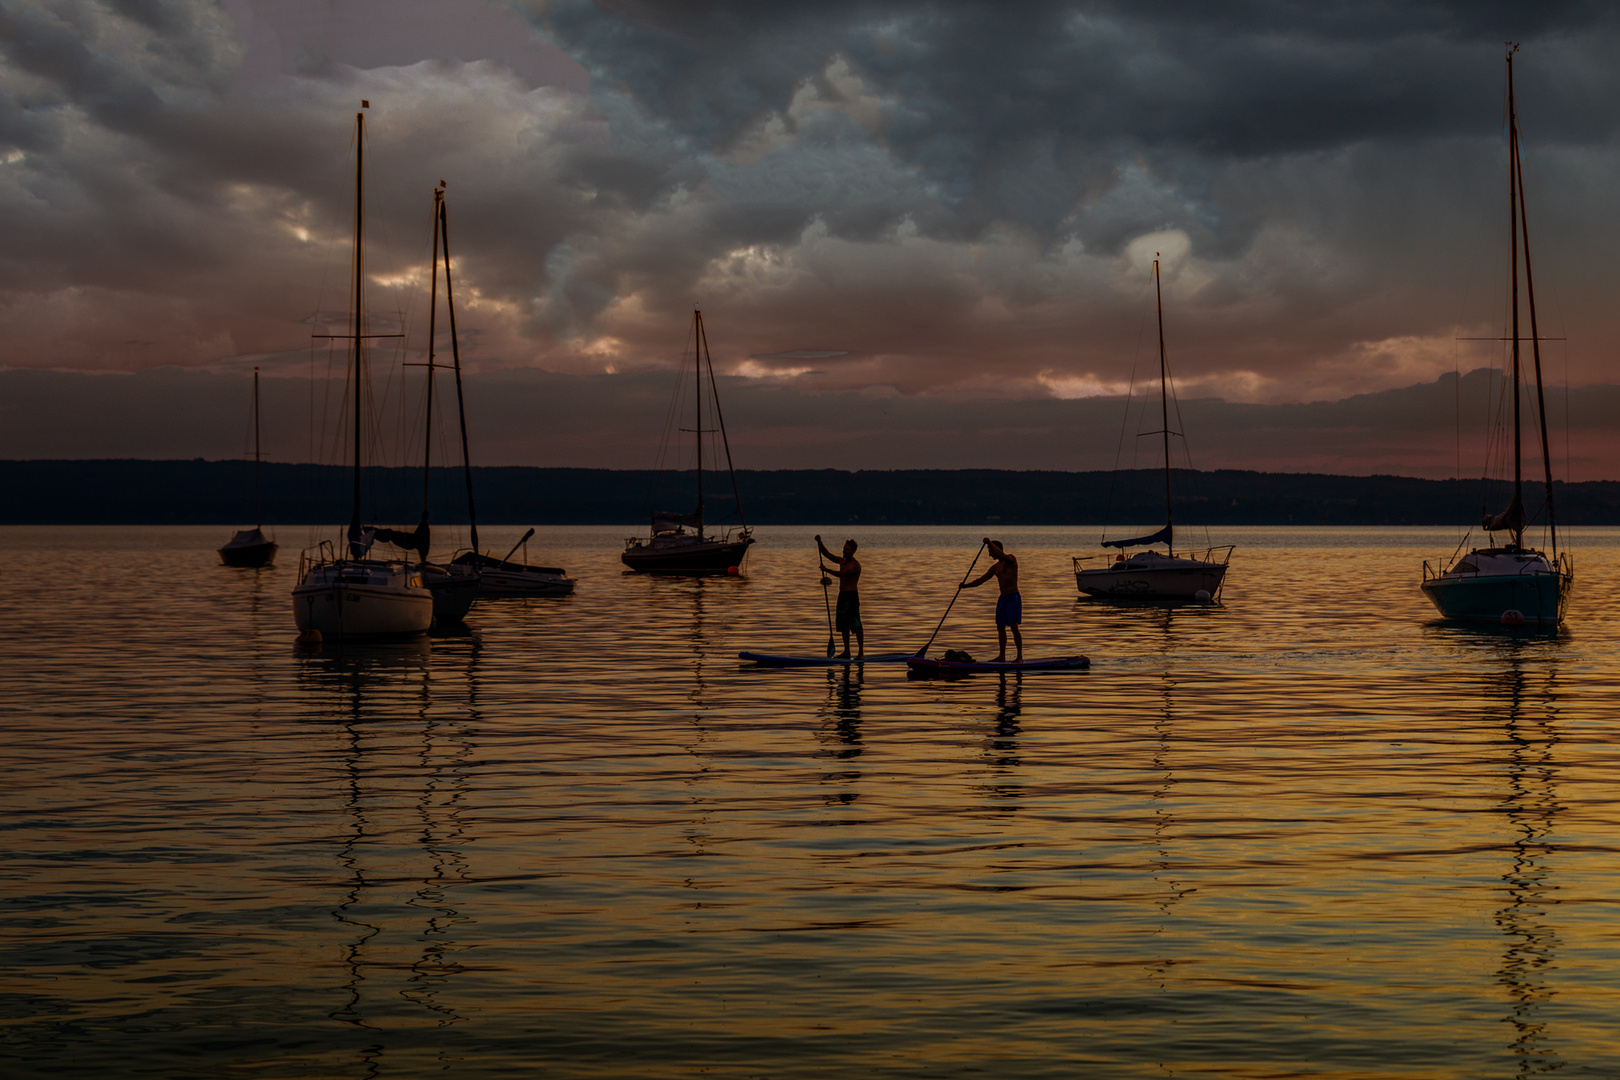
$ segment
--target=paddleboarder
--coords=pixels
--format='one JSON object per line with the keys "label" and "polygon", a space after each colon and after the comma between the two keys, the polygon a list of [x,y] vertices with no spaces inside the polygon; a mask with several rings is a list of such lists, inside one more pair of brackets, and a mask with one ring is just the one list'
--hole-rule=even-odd
{"label": "paddleboarder", "polygon": [[854,539],[845,540],[841,555],[835,555],[824,544],[818,534],[815,539],[822,558],[839,563],[836,569],[823,564],[821,568],[824,573],[836,575],[840,580],[835,611],[835,629],[843,636],[843,651],[840,658],[850,658],[850,634],[855,634],[858,651],[855,658],[864,658],[864,632],[860,616],[858,585],[862,567],[855,555],[858,545]]}
{"label": "paddleboarder", "polygon": [[1017,654],[1014,662],[1022,662],[1022,644],[1020,627],[1022,615],[1020,594],[1018,590],[1018,567],[1016,558],[1006,552],[999,541],[984,538],[983,544],[995,562],[982,576],[963,584],[963,588],[978,587],[994,576],[998,581],[1000,592],[995,611],[995,619],[1000,650],[995,662],[1006,662],[1007,632],[1011,628]]}

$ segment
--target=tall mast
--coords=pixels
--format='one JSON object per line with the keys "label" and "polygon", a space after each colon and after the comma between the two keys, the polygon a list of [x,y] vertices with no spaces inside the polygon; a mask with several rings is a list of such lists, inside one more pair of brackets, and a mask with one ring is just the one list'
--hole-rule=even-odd
{"label": "tall mast", "polygon": [[1157,253],[1153,264],[1158,322],[1158,332],[1161,369],[1161,432],[1163,441],[1166,506],[1167,547],[1169,555],[1173,557],[1173,529],[1170,468],[1171,464],[1167,407],[1167,366],[1162,311],[1162,291],[1159,259]]}
{"label": "tall mast", "polygon": [[722,438],[738,518],[746,529],[746,520],[743,514],[733,461],[729,449],[729,440],[724,422],[712,361],[712,354],[706,336],[706,330],[699,324],[697,336],[707,365],[718,430]]}
{"label": "tall mast", "polygon": [[426,366],[427,371],[424,452],[423,509],[425,515],[429,509],[430,491],[431,451],[435,361],[437,276],[439,253],[439,215],[442,191],[435,187],[433,213],[433,241],[430,271],[429,333]]}
{"label": "tall mast", "polygon": [[[1511,288],[1512,384],[1514,407],[1514,503],[1522,505],[1522,448],[1520,408],[1520,364],[1521,356],[1519,322],[1518,279],[1518,204],[1519,189],[1517,133],[1513,86],[1512,58],[1515,47],[1510,45],[1507,55],[1508,95],[1508,113],[1510,144],[1510,206]],[[1522,547],[1522,525],[1514,529],[1514,547]]]}
{"label": "tall mast", "polygon": [[697,504],[696,512],[698,533],[700,538],[704,535],[704,518],[702,444],[702,356],[701,343],[703,339],[703,328],[701,311],[694,308],[694,327],[693,338],[695,369],[694,396],[696,418],[695,431],[696,446]]}
{"label": "tall mast", "polygon": [[1523,184],[1521,154],[1516,115],[1513,99],[1510,52],[1508,57],[1509,69],[1509,87],[1510,141],[1513,154],[1519,231],[1522,237],[1524,252],[1526,297],[1530,323],[1533,360],[1536,381],[1537,405],[1546,490],[1546,502],[1549,536],[1555,562],[1557,558],[1557,541],[1552,472],[1539,345],[1540,340],[1534,295],[1527,213]]}
{"label": "tall mast", "polygon": [[353,506],[351,527],[357,530],[360,522],[361,506],[362,391],[363,385],[362,336],[364,332],[363,313],[363,165],[364,131],[363,112],[356,112],[357,134],[356,140],[357,156],[353,251],[353,307],[351,311],[351,332],[353,339],[354,401],[353,490]]}
{"label": "tall mast", "polygon": [[262,529],[262,471],[260,447],[260,403],[259,368],[255,365],[253,386],[254,440],[256,506],[257,527]]}
{"label": "tall mast", "polygon": [[464,403],[462,377],[454,309],[446,207],[442,183],[436,196],[438,228],[436,234],[436,243],[442,236],[442,253],[446,285],[447,313],[450,327],[453,361],[456,383],[459,426],[463,453],[464,474],[472,550],[476,554],[479,548]]}

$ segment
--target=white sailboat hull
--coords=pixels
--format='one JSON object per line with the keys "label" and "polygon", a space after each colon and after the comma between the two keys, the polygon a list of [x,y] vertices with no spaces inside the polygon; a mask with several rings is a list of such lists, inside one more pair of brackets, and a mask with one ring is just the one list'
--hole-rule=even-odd
{"label": "white sailboat hull", "polygon": [[1211,560],[1174,558],[1148,553],[1130,559],[1118,561],[1103,567],[1076,569],[1075,573],[1078,589],[1082,594],[1120,599],[1195,599],[1201,591],[1212,598],[1218,595],[1228,564]]}
{"label": "white sailboat hull", "polygon": [[324,637],[363,637],[404,636],[425,633],[433,622],[433,598],[417,573],[401,571],[372,575],[380,580],[374,583],[347,579],[359,576],[328,565],[314,567],[293,591],[292,600],[295,623],[300,631],[316,630]]}

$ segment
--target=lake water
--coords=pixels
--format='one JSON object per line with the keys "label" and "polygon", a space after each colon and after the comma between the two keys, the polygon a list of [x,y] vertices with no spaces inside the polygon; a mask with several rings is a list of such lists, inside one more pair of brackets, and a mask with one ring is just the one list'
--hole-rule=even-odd
{"label": "lake water", "polygon": [[[297,649],[288,596],[308,529],[281,528],[281,566],[256,573],[213,565],[228,528],[0,529],[7,639],[0,683],[6,841],[0,866],[0,1050],[7,1076],[266,1077],[1517,1077],[1541,1072],[1620,1077],[1620,628],[1609,596],[1620,579],[1620,531],[1573,530],[1576,591],[1561,635],[1441,627],[1417,587],[1421,561],[1451,552],[1454,530],[1228,530],[1213,539],[1239,544],[1221,607],[1129,610],[1077,599],[1067,557],[1095,542],[1089,530],[1004,530],[1021,561],[1030,654],[1088,653],[1092,670],[917,682],[898,667],[754,671],[735,659],[742,647],[819,653],[828,633],[808,529],[763,528],[742,579],[660,579],[622,575],[616,554],[632,528],[541,529],[530,559],[564,564],[581,584],[568,599],[480,603],[462,634],[355,648]],[[858,529],[869,649],[910,651],[928,637],[983,530]],[[992,586],[963,594],[936,645],[993,655]],[[486,529],[485,546],[503,550],[521,530]]]}

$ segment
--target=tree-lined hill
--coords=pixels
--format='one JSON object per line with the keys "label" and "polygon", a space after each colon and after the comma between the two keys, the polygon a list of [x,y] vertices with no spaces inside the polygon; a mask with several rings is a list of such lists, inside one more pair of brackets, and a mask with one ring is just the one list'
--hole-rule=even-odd
{"label": "tree-lined hill", "polygon": [[[762,524],[822,524],[852,521],[895,524],[1097,525],[1158,522],[1163,516],[1162,473],[1146,470],[1121,473],[977,470],[877,470],[853,472],[830,470],[739,471],[737,480],[748,522]],[[245,461],[58,460],[0,462],[0,524],[240,524],[253,520],[253,464]],[[1506,486],[1499,482],[1427,480],[1392,476],[1343,476],[1222,470],[1173,474],[1178,521],[1192,525],[1456,525],[1506,503]],[[693,477],[631,470],[488,467],[473,470],[480,520],[493,524],[625,524],[644,521],[652,507],[689,511],[693,500]],[[264,467],[266,523],[339,522],[350,517],[352,475],[342,467],[267,463]],[[422,478],[419,469],[378,468],[366,473],[363,517],[367,522],[408,523],[417,520]],[[1620,482],[1600,481],[1557,485],[1558,519],[1564,524],[1620,525]],[[457,469],[438,469],[432,478],[434,522],[451,525],[465,520],[462,475]],[[708,474],[705,479],[711,521],[730,518],[735,505],[725,474]],[[1527,486],[1527,502],[1534,513],[1543,504],[1540,484]]]}

